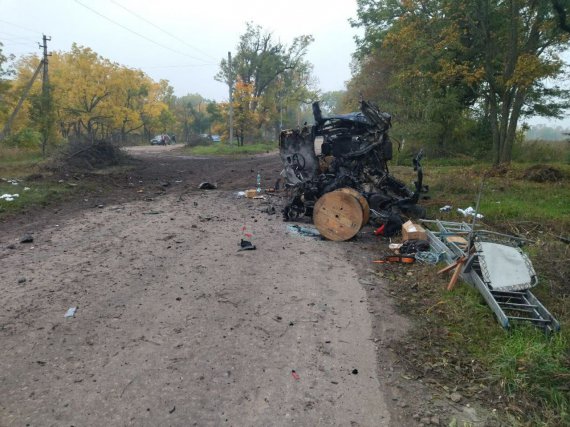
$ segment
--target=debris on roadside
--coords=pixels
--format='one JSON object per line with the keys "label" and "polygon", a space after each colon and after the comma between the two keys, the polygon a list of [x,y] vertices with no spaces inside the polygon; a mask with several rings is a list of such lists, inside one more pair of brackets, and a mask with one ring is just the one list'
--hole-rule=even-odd
{"label": "debris on roadside", "polygon": [[242,232],[242,237],[239,243],[238,244],[239,248],[238,251],[255,250],[256,250],[256,246],[252,243],[253,234],[249,232],[246,225],[243,225],[241,230]]}
{"label": "debris on roadside", "polygon": [[402,225],[402,231],[401,229],[402,237],[403,241],[420,240],[426,240],[427,238],[424,228],[421,225],[414,223],[410,220]]}
{"label": "debris on roadside", "polygon": [[9,194],[8,193],[0,195],[0,200],[10,201],[10,202],[15,200],[15,199],[19,197],[19,194]]}
{"label": "debris on roadside", "polygon": [[206,190],[210,190],[217,189],[217,183],[203,182],[199,184],[198,189]]}
{"label": "debris on roadside", "polygon": [[365,212],[363,206],[358,199],[348,192],[342,191],[334,191],[325,194],[316,201],[313,210],[313,221],[316,227],[323,236],[330,240],[337,241],[343,241],[348,240],[356,235],[360,230],[364,224]]}
{"label": "debris on roadside", "polygon": [[466,217],[467,216],[474,216],[478,219],[482,219],[484,216],[476,211],[475,209],[470,206],[468,208],[464,209],[462,209],[458,208],[457,211],[459,213]]}
{"label": "debris on roadside", "polygon": [[19,185],[20,181],[16,179],[12,179],[0,178],[3,181],[7,183],[15,186]]}
{"label": "debris on roadside", "polygon": [[459,278],[475,288],[483,297],[494,313],[499,323],[506,329],[518,322],[530,323],[541,328],[546,332],[555,332],[560,330],[560,324],[532,293],[530,289],[538,284],[538,277],[528,256],[519,248],[525,239],[485,230],[477,229],[474,224],[435,220],[421,220],[424,224],[437,226],[437,231],[426,230],[428,240],[433,250],[441,253],[448,266],[440,270],[439,274],[454,271],[446,289],[452,290]]}
{"label": "debris on roadside", "polygon": [[415,254],[418,252],[426,252],[430,250],[430,244],[427,240],[427,236],[426,239],[412,239],[404,240],[400,247],[398,249],[400,254],[409,254],[407,255]]}
{"label": "debris on roadside", "polygon": [[[380,111],[372,102],[360,101],[361,112],[323,118],[318,102],[313,104],[314,125],[296,129],[282,131],[279,140],[280,155],[284,168],[281,174],[285,181],[285,187],[291,196],[283,211],[284,221],[295,220],[311,215],[321,234],[331,240],[349,240],[371,219],[378,226],[387,222],[392,215],[405,215],[409,217],[424,217],[425,209],[417,205],[421,193],[427,192],[428,187],[423,185],[423,174],[421,164],[423,153],[421,149],[412,163],[417,174],[414,191],[389,173],[387,162],[392,159],[392,142],[387,134],[391,124],[391,115]],[[341,194],[330,196],[336,190],[341,190]],[[371,216],[372,211],[377,212]]]}
{"label": "debris on roadside", "polygon": [[276,210],[274,206],[273,205],[269,205],[264,209],[260,212],[267,213],[268,215],[272,215],[276,214]]}
{"label": "debris on roadside", "polygon": [[411,264],[415,262],[415,257],[413,256],[396,255],[392,255],[390,256],[385,256],[384,258],[372,261],[374,263],[382,264],[391,263],[396,263]]}
{"label": "debris on roadside", "polygon": [[74,317],[77,310],[77,307],[72,307],[68,309],[64,315],[64,318]]}
{"label": "debris on roadside", "polygon": [[392,237],[401,233],[401,228],[403,224],[403,221],[400,215],[396,214],[392,214],[386,217],[376,211],[371,209],[372,218],[380,222],[382,224],[372,233],[376,236],[387,237]]}
{"label": "debris on roadside", "polygon": [[292,233],[308,237],[321,237],[321,235],[317,229],[310,227],[305,226],[301,226],[294,224],[296,225],[288,225],[287,229]]}
{"label": "debris on roadside", "polygon": [[246,189],[244,193],[246,198],[254,198],[259,195],[256,189]]}
{"label": "debris on roadside", "polygon": [[34,239],[32,235],[30,234],[23,234],[20,239],[20,243],[33,243]]}

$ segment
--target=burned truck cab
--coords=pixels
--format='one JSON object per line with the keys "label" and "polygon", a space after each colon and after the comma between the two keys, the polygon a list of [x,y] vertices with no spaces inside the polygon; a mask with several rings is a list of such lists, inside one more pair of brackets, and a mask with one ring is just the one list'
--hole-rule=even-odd
{"label": "burned truck cab", "polygon": [[324,117],[317,101],[313,106],[314,124],[297,129],[281,131],[279,142],[280,154],[284,168],[282,175],[291,193],[291,198],[284,210],[284,219],[291,220],[306,215],[311,215],[315,201],[324,194],[341,188],[350,187],[365,196],[373,210],[404,214],[410,216],[420,216],[424,211],[416,206],[420,191],[424,188],[421,182],[421,155],[416,157],[416,165],[419,169],[416,191],[412,191],[403,183],[390,174],[388,168],[388,161],[392,159],[393,145],[388,133],[391,126],[391,116],[387,113],[382,112],[372,103],[361,101],[360,106],[361,111],[347,114]]}

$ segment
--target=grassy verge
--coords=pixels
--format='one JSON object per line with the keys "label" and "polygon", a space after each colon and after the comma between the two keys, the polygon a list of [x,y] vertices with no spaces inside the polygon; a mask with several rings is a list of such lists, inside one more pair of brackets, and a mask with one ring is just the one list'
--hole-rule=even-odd
{"label": "grassy verge", "polygon": [[183,149],[193,155],[199,155],[210,156],[223,155],[232,156],[249,155],[267,153],[277,150],[277,143],[273,142],[266,143],[249,144],[242,146],[230,145],[221,143],[209,145],[190,147],[186,147]]}
{"label": "grassy verge", "polygon": [[[460,221],[465,219],[455,209],[475,206],[481,179],[485,175],[480,211],[484,216],[482,222],[486,228],[526,237],[537,242],[526,246],[540,279],[539,285],[532,290],[561,323],[561,332],[552,336],[546,336],[536,328],[520,326],[505,332],[495,320],[492,312],[476,291],[465,285],[460,285],[451,292],[444,290],[449,278],[435,275],[437,268],[418,265],[413,266],[414,276],[405,276],[411,267],[395,267],[400,273],[394,291],[401,307],[418,321],[411,342],[402,347],[402,357],[417,374],[439,381],[445,379],[459,389],[464,396],[482,399],[491,407],[508,414],[510,424],[555,426],[570,425],[570,298],[568,245],[559,241],[558,236],[568,236],[570,228],[570,166],[566,164],[550,165],[562,172],[562,178],[555,182],[540,183],[524,179],[529,165],[515,165],[500,171],[492,170],[489,165],[456,166],[424,164],[425,183],[430,185],[431,199],[425,201],[430,216],[445,220]],[[409,182],[414,178],[411,169],[395,169],[395,174]],[[453,205],[453,211],[447,215],[438,211],[443,205]]]}
{"label": "grassy verge", "polygon": [[64,194],[69,192],[72,188],[46,178],[39,170],[43,160],[40,153],[36,151],[29,151],[17,149],[0,148],[0,196],[5,194],[14,195],[13,200],[0,199],[0,217],[7,214],[19,212],[30,206],[43,206],[61,199]]}

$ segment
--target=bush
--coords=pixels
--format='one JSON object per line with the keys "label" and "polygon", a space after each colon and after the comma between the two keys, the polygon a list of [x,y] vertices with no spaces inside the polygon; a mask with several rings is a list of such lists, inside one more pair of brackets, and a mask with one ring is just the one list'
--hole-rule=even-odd
{"label": "bush", "polygon": [[212,139],[208,137],[206,137],[196,134],[190,136],[188,141],[186,145],[191,147],[202,146],[206,146],[212,144]]}
{"label": "bush", "polygon": [[41,140],[42,136],[40,132],[30,128],[24,128],[16,133],[11,135],[4,139],[3,143],[9,147],[25,149],[33,149],[33,150],[41,148]]}
{"label": "bush", "polygon": [[82,141],[76,140],[69,143],[60,153],[57,157],[56,162],[61,166],[73,169],[87,169],[87,170],[104,168],[110,166],[124,164],[129,158],[120,148],[117,144],[105,140],[93,141]]}

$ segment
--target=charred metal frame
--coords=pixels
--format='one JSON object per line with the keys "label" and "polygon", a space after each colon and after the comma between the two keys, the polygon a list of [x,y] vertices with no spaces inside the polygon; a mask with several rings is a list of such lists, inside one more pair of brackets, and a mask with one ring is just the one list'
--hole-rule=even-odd
{"label": "charred metal frame", "polygon": [[425,211],[417,205],[421,193],[428,190],[422,183],[423,177],[421,162],[423,151],[419,152],[412,163],[418,175],[414,192],[389,172],[388,161],[392,159],[393,145],[388,134],[391,124],[391,117],[388,113],[382,112],[374,104],[361,100],[360,105],[360,112],[323,118],[318,102],[313,104],[314,125],[301,128],[281,131],[279,142],[280,154],[284,167],[282,175],[292,196],[284,209],[284,220],[293,220],[306,215],[311,215],[315,201],[324,194],[342,187],[352,187],[365,196],[373,210],[387,215],[395,213],[418,217],[424,216]]}

